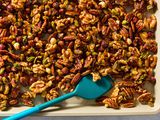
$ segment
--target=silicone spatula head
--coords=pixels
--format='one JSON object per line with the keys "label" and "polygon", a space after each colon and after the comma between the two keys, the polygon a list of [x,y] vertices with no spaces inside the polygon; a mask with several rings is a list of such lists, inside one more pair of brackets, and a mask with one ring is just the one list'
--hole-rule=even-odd
{"label": "silicone spatula head", "polygon": [[101,96],[107,92],[112,88],[113,82],[110,76],[102,77],[101,80],[99,80],[95,82],[93,82],[93,79],[91,75],[86,75],[88,76],[83,77],[77,86],[74,92],[75,92],[76,95],[85,99],[95,99]]}

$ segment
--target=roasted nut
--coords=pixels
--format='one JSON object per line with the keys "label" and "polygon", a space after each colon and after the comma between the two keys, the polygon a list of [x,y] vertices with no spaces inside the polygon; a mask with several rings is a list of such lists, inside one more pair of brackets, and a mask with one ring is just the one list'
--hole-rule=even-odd
{"label": "roasted nut", "polygon": [[118,93],[124,97],[124,98],[128,100],[129,99],[133,99],[136,92],[134,88],[129,88],[124,87],[120,88],[120,93]]}
{"label": "roasted nut", "polygon": [[65,36],[63,39],[67,41],[75,40],[76,39],[75,36]]}
{"label": "roasted nut", "polygon": [[119,29],[119,21],[117,20],[116,22],[114,19],[110,18],[108,21],[109,26],[111,30],[116,31]]}
{"label": "roasted nut", "polygon": [[140,20],[136,23],[136,27],[138,31],[141,31],[144,27],[145,25],[143,24],[146,24],[142,22],[144,21]]}
{"label": "roasted nut", "polygon": [[64,62],[70,62],[68,61],[72,62],[73,60],[73,53],[71,49],[67,49],[67,50],[62,49],[62,57]]}
{"label": "roasted nut", "polygon": [[136,106],[137,105],[133,102],[129,102],[127,103],[121,104],[121,107],[127,108],[131,108]]}
{"label": "roasted nut", "polygon": [[147,29],[154,29],[156,27],[157,21],[156,17],[153,15],[152,14],[149,18],[145,18],[144,21],[144,25],[146,28]]}
{"label": "roasted nut", "polygon": [[20,94],[19,95],[20,91],[19,87],[16,86],[16,88],[12,88],[11,91],[10,96],[13,98],[17,98]]}
{"label": "roasted nut", "polygon": [[22,98],[27,99],[35,98],[36,97],[36,93],[28,91],[26,93],[25,91],[22,95]]}
{"label": "roasted nut", "polygon": [[101,79],[100,75],[99,74],[99,73],[92,72],[91,74],[93,77],[93,81],[96,82],[96,81]]}
{"label": "roasted nut", "polygon": [[2,92],[6,95],[9,94],[10,86],[7,84],[5,84],[4,88],[4,92]]}
{"label": "roasted nut", "polygon": [[113,91],[110,96],[113,97],[118,97],[120,92],[120,88],[119,87],[115,87],[113,90]]}
{"label": "roasted nut", "polygon": [[24,8],[24,2],[25,4],[26,0],[11,0],[11,5],[17,9],[21,9]]}
{"label": "roasted nut", "polygon": [[33,67],[33,69],[32,69],[34,73],[42,74],[45,73],[45,69],[43,65],[38,64],[34,64]]}
{"label": "roasted nut", "polygon": [[152,55],[154,56],[150,57],[150,63],[151,61],[150,66],[151,68],[155,68],[157,63],[157,59],[158,59],[156,55]]}
{"label": "roasted nut", "polygon": [[91,73],[91,70],[88,70],[84,72],[80,75],[85,76]]}
{"label": "roasted nut", "polygon": [[2,111],[6,109],[7,107],[7,101],[8,97],[5,95],[4,94],[0,94],[0,110],[2,110]]}
{"label": "roasted nut", "polygon": [[35,82],[31,85],[29,89],[34,92],[37,93],[41,93],[46,90],[46,89],[52,85],[52,81],[50,81],[46,83],[43,81],[39,81]]}
{"label": "roasted nut", "polygon": [[111,72],[111,68],[103,68],[105,69],[101,69],[99,72],[102,76],[106,76]]}
{"label": "roasted nut", "polygon": [[81,77],[81,74],[79,73],[77,73],[73,78],[71,81],[71,84],[77,84],[79,81]]}
{"label": "roasted nut", "polygon": [[115,86],[122,87],[136,87],[136,84],[134,82],[128,81],[119,81],[121,82],[117,82]]}
{"label": "roasted nut", "polygon": [[119,106],[117,98],[116,97],[114,98],[107,98],[103,100],[103,104],[104,103],[106,107],[110,108],[110,107],[115,109],[119,109]]}
{"label": "roasted nut", "polygon": [[33,107],[34,105],[33,100],[31,99],[21,99],[22,104],[26,106]]}
{"label": "roasted nut", "polygon": [[0,101],[0,110],[3,111],[7,109],[7,100],[2,100],[4,101]]}
{"label": "roasted nut", "polygon": [[145,93],[144,93],[137,98],[138,101],[142,104],[147,104],[151,106],[153,106],[154,99],[152,95],[150,94],[152,93],[147,93],[149,92]]}
{"label": "roasted nut", "polygon": [[58,97],[59,95],[59,93],[57,89],[55,88],[53,88],[50,90],[49,91],[45,96],[46,100],[48,101],[53,100],[53,99]]}
{"label": "roasted nut", "polygon": [[73,88],[74,87],[70,84],[72,83],[70,83],[74,76],[74,74],[69,74],[71,75],[66,75],[58,84],[58,88],[66,92],[67,91],[71,91]]}
{"label": "roasted nut", "polygon": [[86,68],[90,66],[93,60],[92,56],[88,56],[85,61],[84,67]]}
{"label": "roasted nut", "polygon": [[9,104],[12,106],[14,106],[18,104],[18,100],[17,99],[13,99],[9,101]]}
{"label": "roasted nut", "polygon": [[82,24],[96,24],[94,23],[98,22],[98,18],[96,16],[86,12],[87,11],[83,11],[79,14],[81,15],[79,16],[82,21]]}

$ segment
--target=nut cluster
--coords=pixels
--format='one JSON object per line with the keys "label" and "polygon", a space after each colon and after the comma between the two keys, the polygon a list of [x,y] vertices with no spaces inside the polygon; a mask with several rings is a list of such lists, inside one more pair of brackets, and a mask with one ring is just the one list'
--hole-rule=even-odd
{"label": "nut cluster", "polygon": [[121,81],[116,83],[113,91],[111,95],[97,100],[108,107],[116,108],[123,107],[132,107],[136,106],[136,100],[143,104],[153,105],[154,101],[153,95],[148,91],[143,88],[144,84],[148,81],[155,85],[154,68],[156,67],[157,59],[157,43],[155,39],[155,33],[157,21],[153,13],[156,9],[156,2],[153,0],[5,0],[0,2],[0,110],[4,110],[11,106],[15,106],[21,104],[29,106],[33,106],[35,97],[39,95],[47,101],[55,98],[61,95],[61,92],[71,92],[82,77],[88,74],[92,74],[94,81],[100,80],[102,75],[103,76],[109,75],[115,79]]}

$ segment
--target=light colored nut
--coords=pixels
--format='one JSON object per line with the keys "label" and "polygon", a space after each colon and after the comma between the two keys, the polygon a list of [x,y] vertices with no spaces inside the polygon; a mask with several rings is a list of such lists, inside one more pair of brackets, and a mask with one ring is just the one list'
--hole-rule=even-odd
{"label": "light colored nut", "polygon": [[55,38],[51,38],[50,42],[52,45],[56,44],[57,40]]}
{"label": "light colored nut", "polygon": [[53,99],[58,97],[59,95],[59,93],[57,89],[53,88],[45,95],[46,100],[48,101],[53,100]]}
{"label": "light colored nut", "polygon": [[96,82],[96,81],[101,79],[101,78],[98,72],[92,72],[91,74],[93,78],[93,81]]}
{"label": "light colored nut", "polygon": [[43,81],[38,80],[40,81],[35,82],[31,85],[29,89],[33,92],[36,93],[41,93],[46,90],[46,89],[52,85],[52,81],[47,82],[47,83]]}
{"label": "light colored nut", "polygon": [[115,87],[110,96],[111,97],[117,97],[119,95],[120,91],[121,90],[117,87]]}
{"label": "light colored nut", "polygon": [[34,64],[32,69],[34,73],[42,74],[45,73],[45,69],[43,65],[39,64]]}
{"label": "light colored nut", "polygon": [[155,68],[157,63],[158,58],[156,57],[158,56],[154,55],[150,58],[151,63],[150,66],[151,68]]}
{"label": "light colored nut", "polygon": [[106,76],[111,72],[111,68],[109,67],[110,68],[106,68],[102,69],[99,71],[102,76]]}
{"label": "light colored nut", "polygon": [[87,11],[82,11],[80,14],[79,18],[81,19],[82,24],[96,24],[94,23],[98,22],[99,19],[95,16],[86,12]]}

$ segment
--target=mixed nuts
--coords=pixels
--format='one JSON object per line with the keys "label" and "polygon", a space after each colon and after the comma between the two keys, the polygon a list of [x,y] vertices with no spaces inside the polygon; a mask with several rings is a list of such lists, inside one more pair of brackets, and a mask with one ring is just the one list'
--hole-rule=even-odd
{"label": "mixed nuts", "polygon": [[73,91],[76,85],[82,77],[88,74],[92,74],[94,82],[102,78],[101,76],[111,75],[116,81],[112,93],[108,96],[104,96],[97,101],[107,107],[117,108],[124,107],[135,107],[138,101],[143,104],[147,104],[153,107],[154,101],[154,95],[143,87],[145,83],[149,82],[155,84],[156,80],[154,76],[154,71],[157,61],[157,43],[155,39],[155,32],[157,23],[157,19],[153,13],[156,9],[156,2],[153,0],[4,0],[0,2],[0,110],[5,110],[12,106],[24,105],[33,106],[36,96],[39,95],[47,101],[55,98],[61,95],[61,92],[68,92]]}

